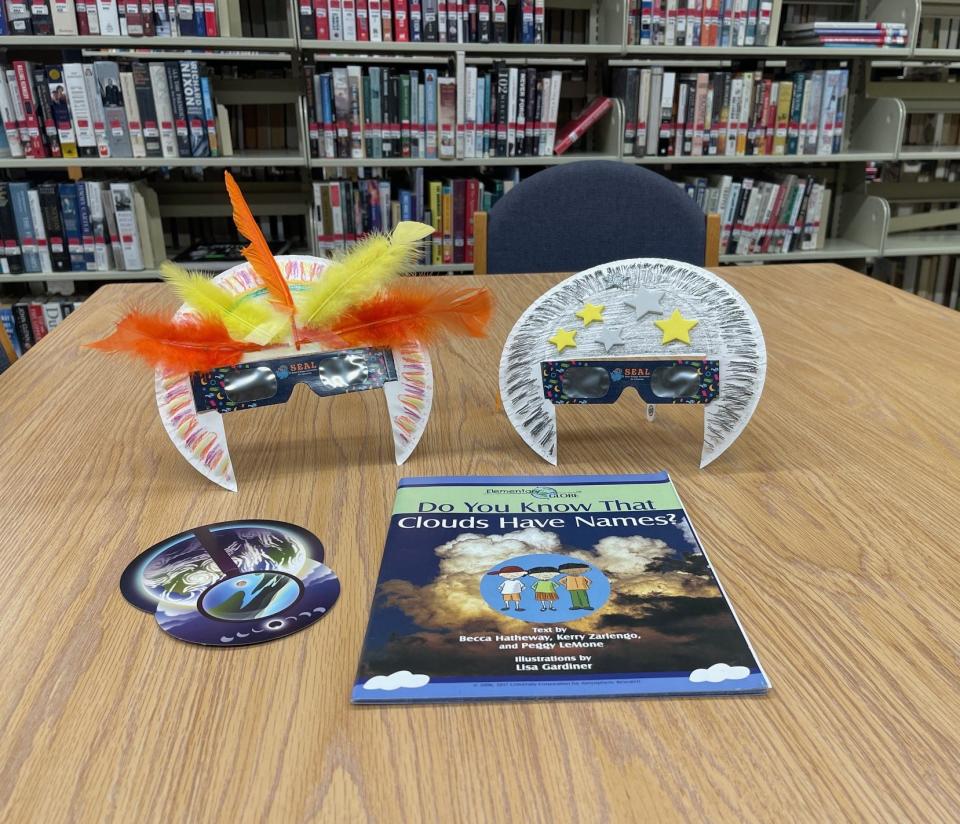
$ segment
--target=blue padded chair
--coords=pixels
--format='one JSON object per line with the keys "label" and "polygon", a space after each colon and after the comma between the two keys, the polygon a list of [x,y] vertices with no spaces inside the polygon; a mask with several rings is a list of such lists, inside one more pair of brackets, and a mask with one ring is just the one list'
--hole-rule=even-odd
{"label": "blue padded chair", "polygon": [[615,161],[597,160],[566,163],[541,171],[522,181],[495,204],[488,215],[478,214],[475,223],[476,273],[559,272],[579,271],[612,260],[636,257],[662,257],[700,265],[716,265],[719,248],[719,224],[708,229],[708,221],[699,206],[671,181],[647,169]]}

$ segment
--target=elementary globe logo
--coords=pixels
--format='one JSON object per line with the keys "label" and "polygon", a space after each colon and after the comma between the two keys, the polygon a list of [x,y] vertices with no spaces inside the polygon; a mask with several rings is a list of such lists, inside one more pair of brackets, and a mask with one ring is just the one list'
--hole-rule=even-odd
{"label": "elementary globe logo", "polygon": [[534,498],[545,499],[558,497],[558,493],[557,490],[551,487],[536,487],[530,490],[530,493]]}

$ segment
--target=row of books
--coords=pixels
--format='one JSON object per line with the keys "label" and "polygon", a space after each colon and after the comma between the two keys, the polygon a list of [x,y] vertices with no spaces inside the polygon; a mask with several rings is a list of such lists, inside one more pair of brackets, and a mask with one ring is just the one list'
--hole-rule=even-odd
{"label": "row of books", "polygon": [[331,257],[345,249],[348,244],[370,232],[391,230],[401,220],[417,220],[434,226],[436,230],[421,264],[472,263],[474,259],[473,215],[477,211],[489,211],[501,196],[514,185],[514,179],[463,178],[425,181],[421,169],[415,171],[411,186],[396,189],[387,178],[379,177],[328,180],[314,183],[314,200],[316,223],[316,245],[320,255]]}
{"label": "row of books", "polygon": [[3,122],[3,140],[7,156],[35,158],[118,157],[204,157],[232,153],[231,142],[218,125],[218,110],[223,122],[227,112],[214,101],[210,81],[195,60],[149,63],[135,62],[122,66],[114,61],[41,65],[19,60],[3,68],[5,82],[0,82],[0,112]]}
{"label": "row of books", "polygon": [[790,174],[773,174],[765,179],[751,177],[735,178],[729,175],[718,175],[707,178],[686,178],[678,184],[707,212],[721,215],[721,254],[738,255],[784,253],[794,250],[814,250],[823,248],[830,210],[831,190],[822,182],[813,177]]}
{"label": "row of books", "polygon": [[[15,358],[21,356],[81,305],[82,300],[68,297],[54,296],[55,297],[27,299],[14,301],[0,298],[0,332],[4,333],[9,341]],[[5,347],[0,347],[0,371],[2,371],[2,361]]]}
{"label": "row of books", "polygon": [[28,183],[0,181],[0,270],[5,274],[21,274],[25,272],[70,272],[124,270],[141,270],[155,267],[164,257],[164,243],[156,194],[142,182],[120,182],[86,181],[63,183],[44,183],[34,186]]}
{"label": "row of books", "polygon": [[952,147],[960,145],[960,113],[940,112],[916,112],[908,114],[904,138],[904,145],[911,146]]}
{"label": "row of books", "polygon": [[949,308],[960,309],[960,259],[955,255],[932,255],[901,258],[886,258],[875,261],[872,273],[873,277]]}
{"label": "row of books", "polygon": [[724,47],[767,46],[771,35],[770,29],[772,0],[628,0],[627,44],[631,45]]}
{"label": "row of books", "polygon": [[842,151],[847,107],[848,69],[817,70],[770,76],[759,70],[754,72],[677,72],[654,68],[619,68],[613,75],[613,94],[623,100],[625,116],[623,139],[625,154],[670,156],[829,155]]}
{"label": "row of books", "polygon": [[960,182],[960,160],[923,160],[921,161],[902,161],[880,164],[876,178],[876,182],[893,183]]}
{"label": "row of books", "polygon": [[923,48],[956,49],[960,48],[960,12],[952,15],[921,13],[918,34],[918,47]]}
{"label": "row of books", "polygon": [[311,0],[298,0],[301,37],[326,41],[490,43],[514,42],[528,44],[545,43],[545,0],[523,0],[509,8],[506,0]]}
{"label": "row of books", "polygon": [[873,48],[884,47],[906,47],[908,43],[908,31],[906,25],[901,23],[871,22],[818,21],[803,23],[786,23],[783,27],[783,43],[788,46],[817,46],[846,48],[855,47]]}
{"label": "row of books", "polygon": [[548,156],[554,154],[562,76],[561,72],[495,65],[491,71],[481,71],[475,66],[465,66],[460,52],[455,75],[444,74],[433,68],[402,70],[377,67],[345,66],[308,76],[314,93],[307,97],[311,156],[324,158],[430,158],[451,159],[526,156]]}
{"label": "row of books", "polygon": [[111,36],[150,37],[216,37],[242,34],[239,6],[237,0],[50,0],[46,2],[8,0],[0,5],[0,35]]}

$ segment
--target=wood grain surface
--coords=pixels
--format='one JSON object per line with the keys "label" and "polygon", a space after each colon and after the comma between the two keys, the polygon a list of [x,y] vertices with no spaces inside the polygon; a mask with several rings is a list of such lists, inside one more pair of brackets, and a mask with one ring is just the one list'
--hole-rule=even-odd
{"label": "wood grain surface", "polygon": [[[397,469],[382,395],[371,391],[322,400],[301,389],[289,404],[229,417],[226,423],[240,491],[231,495],[202,478],[176,453],[157,418],[151,376],[137,365],[78,348],[108,331],[123,305],[170,305],[162,285],[108,285],[0,379],[0,730],[0,820],[7,822],[375,822],[842,821],[960,821],[960,546],[959,315],[831,264],[722,269],[756,309],[769,348],[768,382],[757,412],[741,438],[708,469],[698,470],[703,418],[696,409],[668,409],[650,426],[632,394],[613,406],[558,410],[562,474],[670,471],[774,688],[767,696],[370,707],[351,707],[349,698],[398,477],[454,474],[548,474],[555,472],[521,442],[497,405],[497,363],[505,336],[523,309],[560,276],[485,277],[500,302],[490,338],[438,347],[436,408],[420,446],[406,465]],[[255,517],[293,521],[320,535],[344,589],[324,621],[279,642],[229,651],[176,642],[123,600],[117,582],[130,558],[164,537],[206,522]]]}

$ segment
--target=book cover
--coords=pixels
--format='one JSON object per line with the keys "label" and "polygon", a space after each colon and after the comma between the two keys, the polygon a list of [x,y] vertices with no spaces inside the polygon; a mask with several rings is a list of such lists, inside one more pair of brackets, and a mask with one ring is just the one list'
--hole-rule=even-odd
{"label": "book cover", "polygon": [[133,150],[126,115],[118,65],[115,61],[97,61],[93,64],[105,120],[106,136],[109,145],[110,157],[133,157]]}
{"label": "book cover", "polygon": [[48,154],[41,129],[40,114],[34,92],[32,69],[31,64],[25,61],[13,61],[12,65],[16,84],[16,88],[23,114],[23,130],[25,130],[27,143],[29,147],[28,156],[36,158],[46,157]]}
{"label": "book cover", "polygon": [[[60,143],[65,156],[98,157],[96,135],[90,109],[82,65],[76,63],[53,67],[47,66],[47,76],[53,115],[57,125]],[[59,78],[54,75],[54,69],[60,74]],[[75,146],[70,148],[71,141]],[[76,154],[67,154],[72,151]]]}
{"label": "book cover", "polygon": [[29,189],[27,193],[30,215],[34,232],[40,264],[40,272],[53,272],[54,270],[46,231],[43,220],[43,213],[40,202],[38,189]]}
{"label": "book cover", "polygon": [[42,272],[39,252],[36,240],[28,194],[29,184],[25,182],[11,182],[9,186],[10,200],[12,204],[16,229],[16,233],[23,258],[24,269],[28,272]]}
{"label": "book cover", "polygon": [[[48,83],[47,73],[44,67],[39,65],[34,65],[32,69],[33,85],[38,115],[44,131],[46,144],[51,157],[77,157],[77,149],[74,136],[67,149],[70,153],[66,154],[60,142],[58,124],[53,111],[53,102],[51,98],[51,90]],[[63,102],[66,102],[65,92]],[[72,124],[70,129],[72,133]]]}
{"label": "book cover", "polygon": [[592,101],[581,113],[578,117],[570,121],[558,132],[554,150],[555,155],[563,154],[572,146],[598,121],[613,107],[613,99],[605,97],[598,97]]}
{"label": "book cover", "polygon": [[199,75],[199,66],[198,61],[192,60],[180,61],[180,69],[183,94],[190,140],[190,151],[187,156],[200,157],[210,156],[210,150],[205,119]]}
{"label": "book cover", "polygon": [[30,318],[29,305],[29,301],[17,301],[11,308],[15,323],[16,335],[19,340],[22,351],[25,352],[31,348],[36,342]]}
{"label": "book cover", "polygon": [[355,703],[738,694],[763,693],[771,688],[667,473],[621,476],[408,478],[400,480],[352,696]]}
{"label": "book cover", "polygon": [[153,98],[153,104],[159,135],[160,148],[162,156],[166,158],[174,158],[179,156],[177,145],[176,129],[165,67],[162,63],[150,63],[148,69],[148,81]]}
{"label": "book cover", "polygon": [[86,266],[84,256],[83,241],[81,231],[81,223],[79,211],[79,202],[76,183],[62,183],[57,186],[60,203],[60,208],[70,263],[70,270],[75,271],[86,271]]}
{"label": "book cover", "polygon": [[[90,63],[83,64],[64,64],[64,70],[69,83],[74,82],[69,68],[73,65],[81,66],[86,99],[89,106],[90,118],[95,138],[97,153],[98,157],[109,157],[111,152],[110,147],[110,142],[107,135],[106,116],[94,65]],[[78,121],[75,125],[78,129],[80,125]],[[67,87],[72,90],[72,85]]]}
{"label": "book cover", "polygon": [[125,269],[133,271],[145,269],[141,252],[140,237],[136,216],[134,210],[132,184],[126,182],[110,183],[110,189],[119,240]]}
{"label": "book cover", "polygon": [[[117,0],[96,0],[95,7],[99,23],[99,34],[106,36],[120,36],[121,34],[119,11]],[[90,7],[88,4],[88,20],[89,18]]]}
{"label": "book cover", "polygon": [[163,64],[167,75],[167,82],[173,115],[174,131],[177,144],[177,149],[179,157],[190,157],[192,153],[187,111],[184,97],[183,86],[179,62],[167,62]]}
{"label": "book cover", "polygon": [[84,263],[87,271],[95,270],[96,266],[95,245],[92,225],[90,217],[90,208],[88,202],[88,192],[85,182],[81,181],[76,184],[76,188],[80,226],[80,234],[83,251]]}
{"label": "book cover", "polygon": [[[42,183],[37,188],[42,216],[42,221],[45,227],[48,241],[48,245],[53,271],[58,272],[70,271],[71,267],[65,232],[61,218],[57,183]],[[2,226],[0,226],[0,233],[2,233]]]}
{"label": "book cover", "polygon": [[154,91],[151,83],[149,66],[142,62],[134,62],[131,67],[132,79],[136,101],[141,123],[142,137],[147,157],[162,157],[163,153],[157,112],[154,100]]}

